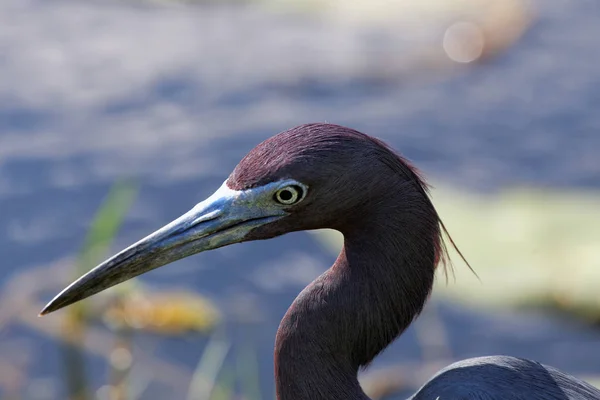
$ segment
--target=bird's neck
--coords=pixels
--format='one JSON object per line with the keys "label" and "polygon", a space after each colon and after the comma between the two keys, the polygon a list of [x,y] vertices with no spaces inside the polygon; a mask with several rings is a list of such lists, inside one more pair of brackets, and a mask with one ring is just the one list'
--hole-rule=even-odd
{"label": "bird's neck", "polygon": [[[343,249],[334,265],[302,291],[283,318],[277,334],[275,350],[275,369],[278,400],[304,400],[369,399],[358,384],[357,375],[359,368],[366,365],[406,329],[421,310],[430,293],[433,282],[436,257],[436,247],[433,239],[437,228],[431,224],[411,225],[414,221],[386,217],[380,221],[373,221],[374,230],[364,226],[346,233]],[[405,234],[410,225],[410,235]]]}

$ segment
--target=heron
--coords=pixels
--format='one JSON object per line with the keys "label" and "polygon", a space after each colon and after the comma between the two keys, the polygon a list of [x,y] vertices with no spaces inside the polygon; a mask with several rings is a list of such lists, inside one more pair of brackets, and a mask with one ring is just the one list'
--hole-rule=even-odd
{"label": "heron", "polygon": [[[191,255],[237,243],[272,238],[292,232],[328,228],[341,232],[344,237],[343,247],[333,265],[301,291],[281,320],[275,339],[274,362],[277,400],[369,400],[358,381],[358,373],[399,336],[421,312],[431,293],[436,269],[448,260],[446,239],[456,248],[431,201],[427,185],[418,170],[405,158],[379,139],[340,125],[313,122],[287,130],[260,143],[243,158],[216,192],[183,215],[105,261],[71,284],[46,305],[40,314],[48,314],[134,277]],[[410,400],[567,400],[600,399],[600,390],[586,382],[538,362],[509,356],[487,356],[459,361],[441,370],[412,396]]]}

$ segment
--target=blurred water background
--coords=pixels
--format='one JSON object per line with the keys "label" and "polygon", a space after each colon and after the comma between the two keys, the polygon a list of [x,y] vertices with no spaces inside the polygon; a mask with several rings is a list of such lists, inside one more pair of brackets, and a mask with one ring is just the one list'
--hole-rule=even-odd
{"label": "blurred water background", "polygon": [[403,399],[441,366],[460,358],[501,353],[534,359],[597,383],[600,379],[600,223],[600,24],[600,4],[591,0],[502,0],[370,0],[291,0],[174,2],[55,0],[0,0],[0,382],[1,399],[253,399],[274,399],[272,352],[278,322],[298,292],[334,261],[340,238],[332,232],[295,233],[271,241],[241,244],[182,260],[55,315],[36,318],[43,304],[79,274],[176,217],[213,192],[252,146],[280,131],[305,122],[325,121],[346,125],[384,139],[423,170],[434,186],[433,198],[451,234],[481,278],[481,283],[458,260],[448,284],[440,273],[434,296],[422,317],[360,377],[373,398]]}

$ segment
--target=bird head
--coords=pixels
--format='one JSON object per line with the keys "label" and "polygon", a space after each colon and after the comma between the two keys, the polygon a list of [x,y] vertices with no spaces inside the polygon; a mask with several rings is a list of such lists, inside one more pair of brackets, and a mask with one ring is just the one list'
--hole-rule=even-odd
{"label": "bird head", "polygon": [[[194,254],[245,241],[267,239],[293,231],[330,228],[346,233],[366,224],[372,215],[367,211],[388,203],[396,207],[414,206],[416,198],[429,204],[424,185],[412,167],[378,140],[348,128],[330,124],[310,124],[300,126],[276,135],[260,144],[244,157],[221,187],[212,195],[175,220],[105,261],[74,282],[54,298],[40,314],[47,314],[90,296],[141,274]],[[406,193],[406,199],[396,198],[391,202],[381,199]]]}

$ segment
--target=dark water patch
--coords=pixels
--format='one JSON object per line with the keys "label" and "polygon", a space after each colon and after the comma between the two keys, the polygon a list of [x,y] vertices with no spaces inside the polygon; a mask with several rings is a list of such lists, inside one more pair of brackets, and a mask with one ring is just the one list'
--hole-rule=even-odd
{"label": "dark water patch", "polygon": [[0,232],[0,249],[3,259],[2,267],[0,271],[0,282],[22,267],[43,264],[59,259],[72,254],[76,254],[83,241],[95,212],[108,192],[110,183],[66,188],[56,188],[48,187],[41,190],[35,197],[27,194],[0,199],[0,207],[3,211],[0,221],[3,228]]}
{"label": "dark water patch", "polygon": [[269,92],[261,89],[261,88],[252,87],[242,90],[238,90],[231,92],[226,92],[220,95],[214,100],[213,105],[220,107],[234,108],[233,109],[251,106],[255,104],[259,104],[270,96]]}
{"label": "dark water patch", "polygon": [[105,104],[100,108],[99,112],[110,116],[114,115],[118,115],[142,111],[156,104],[165,103],[169,103],[177,105],[181,107],[190,108],[196,106],[201,99],[204,91],[199,82],[189,77],[188,75],[182,74],[181,76],[171,75],[162,77],[146,88],[129,94],[126,96],[112,100]]}
{"label": "dark water patch", "polygon": [[41,127],[52,125],[56,122],[57,116],[52,110],[46,109],[37,109],[25,107],[19,107],[3,105],[4,106],[0,106],[0,135],[2,131],[9,132],[19,132],[20,134],[24,134],[36,131]]}
{"label": "dark water patch", "polygon": [[380,96],[384,95],[398,88],[398,84],[387,79],[374,77],[360,79],[362,78],[349,80],[341,78],[327,80],[320,77],[314,77],[306,76],[294,82],[269,83],[264,85],[264,90],[275,92],[284,95],[289,98],[323,102],[359,99],[363,102],[365,97]]}
{"label": "dark water patch", "polygon": [[[596,360],[600,358],[600,331],[594,331],[581,324],[554,316],[541,314],[535,312],[487,314],[483,311],[470,311],[450,304],[439,306],[443,320],[451,340],[453,352],[463,358],[485,355],[506,354],[509,348],[509,355],[531,359],[556,367],[572,374],[584,374],[594,370],[599,366]],[[476,339],[486,337],[485,344],[474,344]]]}
{"label": "dark water patch", "polygon": [[236,108],[249,107],[271,98],[280,98],[286,101],[305,101],[314,104],[326,103],[328,107],[349,105],[366,102],[370,97],[375,100],[380,96],[388,94],[398,85],[382,79],[355,79],[351,81],[345,80],[333,80],[327,81],[320,77],[303,77],[297,81],[277,82],[269,82],[256,85],[249,85],[244,89],[225,93],[218,97],[213,104],[220,107]]}

